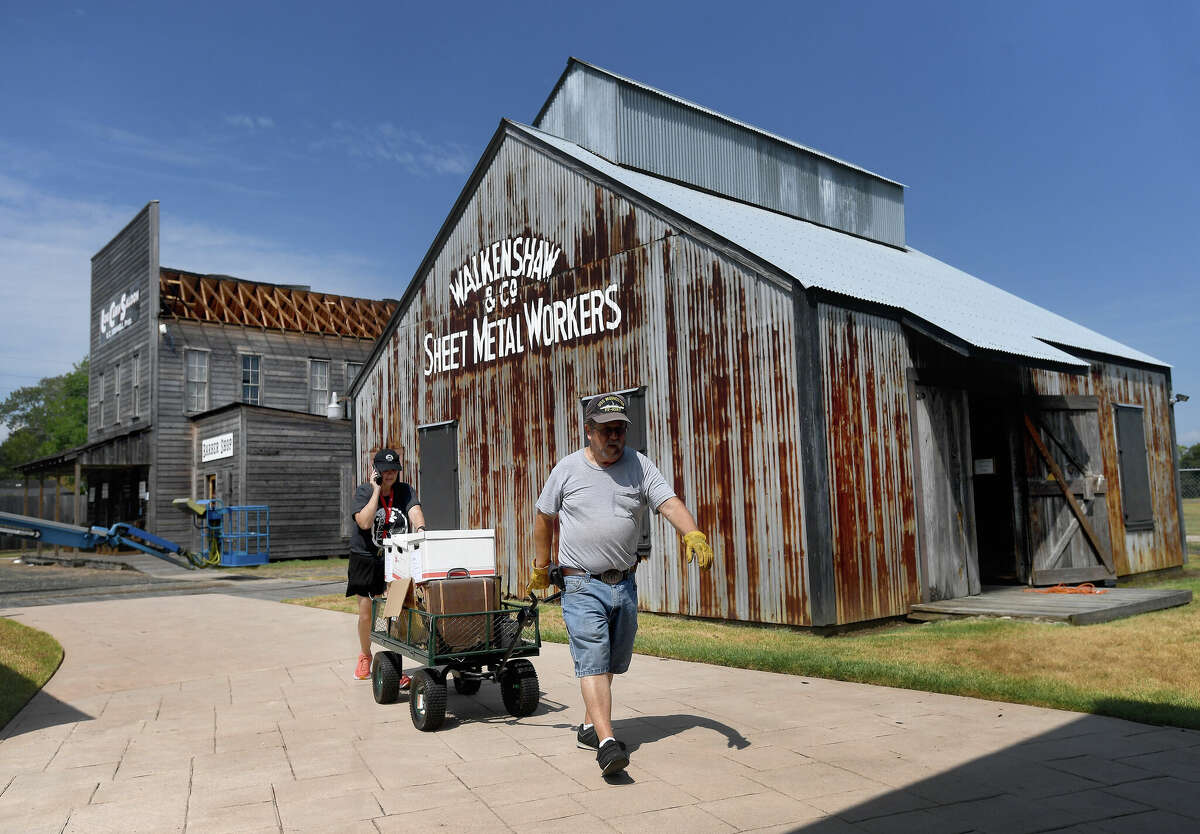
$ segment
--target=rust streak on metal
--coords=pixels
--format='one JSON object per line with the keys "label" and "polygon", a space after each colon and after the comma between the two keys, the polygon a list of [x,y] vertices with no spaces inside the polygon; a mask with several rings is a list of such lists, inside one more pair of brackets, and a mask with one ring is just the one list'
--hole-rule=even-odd
{"label": "rust streak on metal", "polygon": [[[458,420],[463,527],[497,527],[498,565],[506,572],[505,591],[517,592],[528,577],[534,499],[556,459],[580,446],[579,396],[645,385],[649,452],[711,533],[723,557],[722,568],[696,580],[682,567],[678,539],[664,519],[653,522],[653,559],[638,576],[644,609],[802,624],[809,624],[797,418],[794,328],[790,295],[585,179],[550,162],[526,145],[506,144],[427,274],[416,277],[421,288],[359,394],[361,449],[389,436],[417,455],[416,424]],[[623,317],[618,331],[587,335],[549,348],[527,345],[520,354],[424,378],[421,338],[427,330],[439,336],[470,328],[478,312],[468,304],[457,308],[447,293],[452,271],[490,242],[513,236],[561,241],[564,256],[548,282],[522,282],[517,305],[542,297],[562,299],[615,283]],[[387,418],[363,420],[360,415],[382,406]],[[693,384],[701,369],[714,377],[705,387]]]}

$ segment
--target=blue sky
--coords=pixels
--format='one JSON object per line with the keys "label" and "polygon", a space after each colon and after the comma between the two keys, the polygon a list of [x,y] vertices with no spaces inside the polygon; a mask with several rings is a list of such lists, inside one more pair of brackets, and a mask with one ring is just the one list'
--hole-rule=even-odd
{"label": "blue sky", "polygon": [[161,200],[163,265],[372,297],[399,297],[501,117],[530,123],[571,54],[906,183],[907,239],[918,249],[1174,365],[1175,388],[1195,398],[1175,408],[1180,442],[1200,443],[1200,49],[1200,3],[821,3],[498,4],[374,3],[35,4],[0,1],[0,291],[7,316],[0,337],[0,395],[67,369],[87,351],[89,260],[149,199]]}

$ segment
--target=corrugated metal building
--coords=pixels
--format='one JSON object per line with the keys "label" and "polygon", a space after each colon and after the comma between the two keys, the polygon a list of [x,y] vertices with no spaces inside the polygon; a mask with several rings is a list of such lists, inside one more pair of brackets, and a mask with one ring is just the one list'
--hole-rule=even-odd
{"label": "corrugated metal building", "polygon": [[696,514],[718,553],[714,571],[703,575],[683,564],[671,527],[655,517],[644,543],[651,556],[639,571],[641,603],[646,610],[809,626],[835,625],[905,614],[913,603],[977,593],[983,583],[1095,581],[1183,564],[1184,555],[1175,467],[1169,366],[905,246],[903,185],[572,58],[532,127],[502,121],[353,388],[358,471],[383,444],[403,449],[433,525],[497,528],[498,557],[508,592],[520,592],[529,573],[535,496],[556,460],[582,444],[582,399],[606,391],[629,391],[639,416],[628,443],[648,452]]}
{"label": "corrugated metal building", "polygon": [[165,268],[159,264],[159,205],[153,201],[92,258],[88,443],[77,449],[19,467],[29,474],[72,475],[87,488],[75,501],[74,522],[102,526],[126,521],[196,550],[201,547],[200,535],[189,516],[171,506],[176,497],[218,498],[226,505],[270,505],[273,558],[345,554],[349,536],[342,497],[352,480],[352,430],[349,421],[326,419],[330,397],[343,394],[394,310],[396,303],[318,293],[305,286],[284,286]]}

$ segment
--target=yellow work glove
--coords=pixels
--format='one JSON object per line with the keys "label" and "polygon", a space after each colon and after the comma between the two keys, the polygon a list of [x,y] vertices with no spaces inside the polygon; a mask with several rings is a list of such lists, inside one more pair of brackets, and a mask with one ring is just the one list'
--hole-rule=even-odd
{"label": "yellow work glove", "polygon": [[549,565],[539,568],[533,566],[531,576],[526,590],[526,594],[545,589],[549,586],[549,579],[548,577]]}
{"label": "yellow work glove", "polygon": [[714,558],[713,551],[704,534],[697,529],[685,535],[682,539],[686,549],[686,557],[689,564],[693,559],[694,554],[698,566],[701,570],[710,568]]}

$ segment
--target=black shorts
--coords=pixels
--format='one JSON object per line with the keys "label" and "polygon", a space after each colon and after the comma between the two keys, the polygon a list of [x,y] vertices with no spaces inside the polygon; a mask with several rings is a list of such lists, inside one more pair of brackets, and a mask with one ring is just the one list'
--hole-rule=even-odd
{"label": "black shorts", "polygon": [[374,557],[351,552],[349,558],[346,597],[357,596],[381,596],[386,590],[386,584],[384,580],[384,561],[383,556]]}

